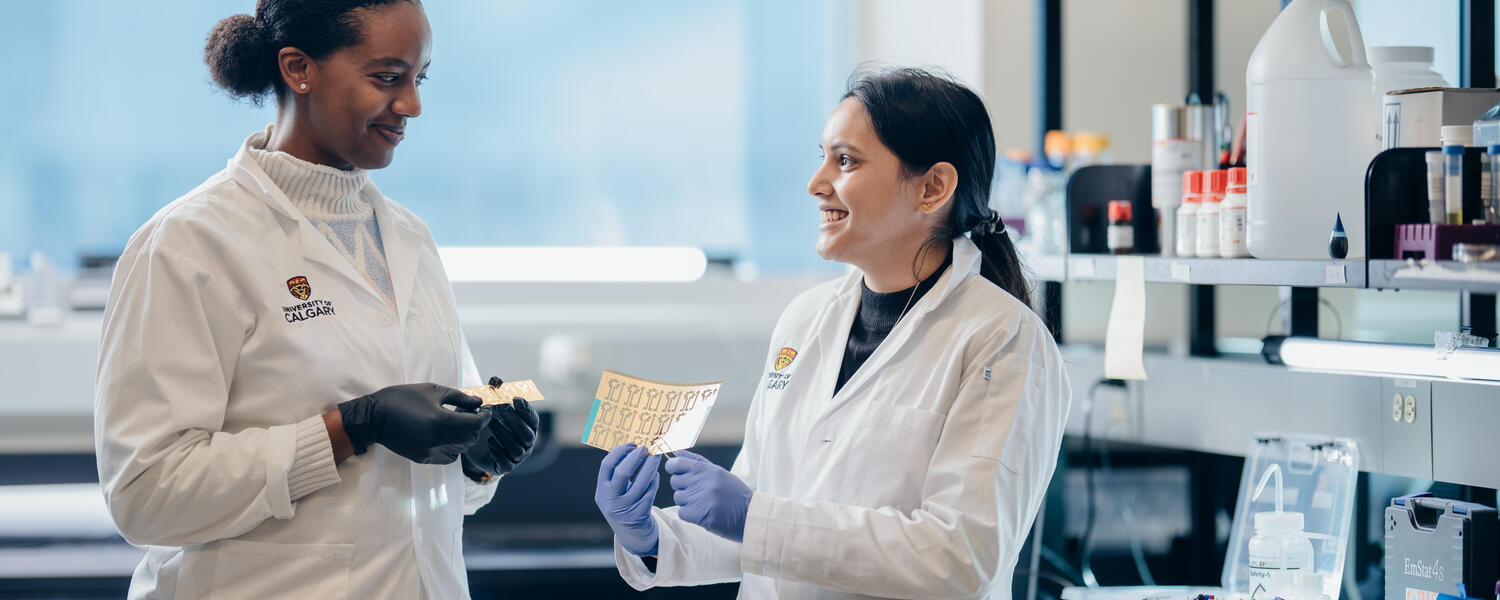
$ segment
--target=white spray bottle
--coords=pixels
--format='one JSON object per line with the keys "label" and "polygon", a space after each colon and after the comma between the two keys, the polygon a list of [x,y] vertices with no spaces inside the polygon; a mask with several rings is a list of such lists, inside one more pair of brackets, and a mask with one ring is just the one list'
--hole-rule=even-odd
{"label": "white spray bottle", "polygon": [[1248,552],[1249,580],[1252,600],[1270,600],[1275,597],[1290,597],[1295,589],[1295,575],[1313,572],[1313,548],[1307,535],[1302,531],[1304,516],[1301,512],[1284,512],[1284,495],[1282,474],[1278,464],[1271,464],[1260,480],[1252,499],[1258,498],[1273,477],[1275,481],[1275,512],[1258,512],[1254,514],[1255,535],[1250,539]]}

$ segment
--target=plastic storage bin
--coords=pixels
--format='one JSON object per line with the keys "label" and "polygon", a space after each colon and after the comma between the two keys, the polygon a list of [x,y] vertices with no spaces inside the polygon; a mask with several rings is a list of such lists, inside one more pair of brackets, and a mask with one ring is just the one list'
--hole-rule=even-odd
{"label": "plastic storage bin", "polygon": [[1354,510],[1354,497],[1361,458],[1357,444],[1350,439],[1290,434],[1260,434],[1246,456],[1221,581],[1222,589],[1191,586],[1126,586],[1093,588],[1068,588],[1063,591],[1062,600],[1191,600],[1200,592],[1231,600],[1251,598],[1255,590],[1251,589],[1248,561],[1250,539],[1254,536],[1254,513],[1276,510],[1273,494],[1264,494],[1257,500],[1252,500],[1257,483],[1270,465],[1279,465],[1283,478],[1283,509],[1304,514],[1302,530],[1312,541],[1314,571],[1322,576],[1322,591],[1329,599],[1338,600]]}

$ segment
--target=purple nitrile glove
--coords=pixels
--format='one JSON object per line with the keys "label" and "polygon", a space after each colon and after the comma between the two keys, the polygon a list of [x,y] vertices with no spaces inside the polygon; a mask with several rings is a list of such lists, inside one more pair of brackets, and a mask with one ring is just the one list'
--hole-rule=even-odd
{"label": "purple nitrile glove", "polygon": [[735,542],[742,542],[749,508],[753,492],[743,480],[701,456],[687,451],[676,451],[677,457],[666,461],[666,468],[670,476],[669,482],[674,491],[674,502],[680,507],[678,515],[683,519],[698,525],[719,536]]}
{"label": "purple nitrile glove", "polygon": [[651,556],[657,554],[659,535],[651,510],[660,480],[657,468],[661,456],[647,456],[646,449],[628,442],[611,450],[601,462],[596,486],[595,501],[615,535],[621,547],[635,556]]}

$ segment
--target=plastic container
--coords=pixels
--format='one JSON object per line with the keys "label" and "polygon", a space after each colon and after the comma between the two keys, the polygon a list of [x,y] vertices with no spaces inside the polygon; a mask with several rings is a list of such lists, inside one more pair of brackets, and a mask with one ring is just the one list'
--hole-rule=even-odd
{"label": "plastic container", "polygon": [[1220,205],[1219,236],[1220,255],[1225,258],[1240,258],[1249,256],[1245,238],[1248,198],[1246,191],[1246,169],[1242,167],[1229,169],[1226,193]]}
{"label": "plastic container", "polygon": [[[1371,99],[1373,78],[1353,9],[1346,0],[1294,0],[1284,8],[1259,41],[1247,66],[1247,247],[1252,256],[1274,259],[1322,259],[1326,254],[1327,227],[1338,214],[1348,215],[1350,246],[1358,259],[1364,252],[1364,175],[1378,148],[1379,116]],[[1337,39],[1347,37],[1347,48],[1340,52]]]}
{"label": "plastic container", "polygon": [[1376,98],[1376,106],[1382,108],[1385,94],[1392,91],[1436,87],[1450,87],[1447,81],[1439,74],[1433,70],[1434,56],[1434,48],[1426,46],[1372,46],[1367,49],[1369,62],[1373,72],[1373,87]]}
{"label": "plastic container", "polygon": [[1205,171],[1205,191],[1202,195],[1197,217],[1196,256],[1208,258],[1220,256],[1219,232],[1221,203],[1225,195],[1227,179],[1227,171],[1223,170]]}
{"label": "plastic container", "polygon": [[1488,145],[1486,150],[1487,164],[1486,171],[1490,184],[1487,189],[1488,193],[1482,197],[1483,219],[1488,224],[1500,224],[1500,144]]}
{"label": "plastic container", "polygon": [[1252,600],[1268,600],[1275,597],[1290,598],[1296,589],[1294,576],[1313,572],[1313,548],[1307,535],[1302,530],[1304,519],[1303,513],[1284,510],[1284,491],[1280,465],[1273,463],[1267,467],[1257,486],[1253,499],[1260,498],[1269,480],[1275,480],[1275,510],[1254,513],[1255,534],[1248,543],[1247,563]]}
{"label": "plastic container", "polygon": [[1441,131],[1442,151],[1444,159],[1446,213],[1444,223],[1452,225],[1463,224],[1463,161],[1465,147],[1472,143],[1472,126],[1442,126]]}
{"label": "plastic container", "polygon": [[1203,191],[1203,171],[1189,171],[1182,174],[1182,204],[1177,209],[1177,220],[1175,248],[1177,256],[1189,257],[1196,256],[1197,248],[1197,217]]}
{"label": "plastic container", "polygon": [[1354,509],[1355,486],[1360,465],[1360,454],[1357,444],[1348,439],[1278,433],[1260,435],[1247,455],[1227,551],[1222,582],[1228,591],[1250,594],[1254,592],[1250,570],[1252,527],[1255,513],[1276,512],[1275,497],[1271,494],[1257,497],[1254,493],[1257,482],[1273,464],[1278,466],[1284,489],[1282,512],[1302,514],[1301,531],[1310,545],[1311,571],[1319,576],[1323,594],[1338,599]]}
{"label": "plastic container", "polygon": [[1434,224],[1444,224],[1446,220],[1445,214],[1446,208],[1446,183],[1444,177],[1444,156],[1440,150],[1426,152],[1425,157],[1427,168],[1429,223]]}
{"label": "plastic container", "polygon": [[1078,587],[1065,588],[1060,596],[1064,600],[1094,600],[1191,599],[1200,594],[1211,594],[1220,599],[1238,600],[1251,594],[1248,559],[1254,512],[1275,511],[1274,497],[1255,497],[1255,482],[1275,463],[1283,477],[1283,510],[1303,514],[1302,531],[1311,545],[1312,572],[1293,578],[1294,595],[1286,600],[1326,600],[1338,598],[1354,510],[1355,486],[1360,465],[1360,452],[1353,440],[1295,434],[1262,432],[1258,435],[1247,452],[1219,588],[1174,586]]}
{"label": "plastic container", "polygon": [[64,316],[63,295],[57,275],[50,262],[40,251],[32,253],[30,259],[31,270],[28,283],[27,320],[34,325],[61,326]]}

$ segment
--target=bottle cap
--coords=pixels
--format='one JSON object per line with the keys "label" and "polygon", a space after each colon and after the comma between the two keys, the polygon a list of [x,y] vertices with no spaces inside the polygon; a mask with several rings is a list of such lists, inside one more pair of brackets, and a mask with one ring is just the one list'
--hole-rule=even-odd
{"label": "bottle cap", "polygon": [[1227,193],[1232,194],[1243,194],[1247,193],[1247,169],[1243,167],[1230,168],[1228,178]]}
{"label": "bottle cap", "polygon": [[1182,194],[1198,194],[1203,192],[1203,171],[1185,171],[1183,175]]}
{"label": "bottle cap", "polygon": [[1066,132],[1061,130],[1051,130],[1046,133],[1044,137],[1044,153],[1048,155],[1067,155],[1072,153],[1073,149],[1073,143],[1072,136]]}
{"label": "bottle cap", "polygon": [[1224,170],[1214,170],[1208,172],[1208,192],[1212,194],[1222,195],[1226,191],[1226,187],[1228,179],[1228,171]]}
{"label": "bottle cap", "polygon": [[1110,222],[1119,221],[1128,221],[1132,220],[1132,206],[1129,200],[1113,200],[1108,203],[1108,218]]}
{"label": "bottle cap", "polygon": [[1262,530],[1284,532],[1301,532],[1303,525],[1304,515],[1299,512],[1285,512],[1265,511],[1254,514],[1254,528],[1258,531]]}
{"label": "bottle cap", "polygon": [[1473,144],[1473,127],[1470,125],[1450,125],[1441,127],[1440,132],[1441,142],[1444,147],[1455,146],[1468,146]]}

